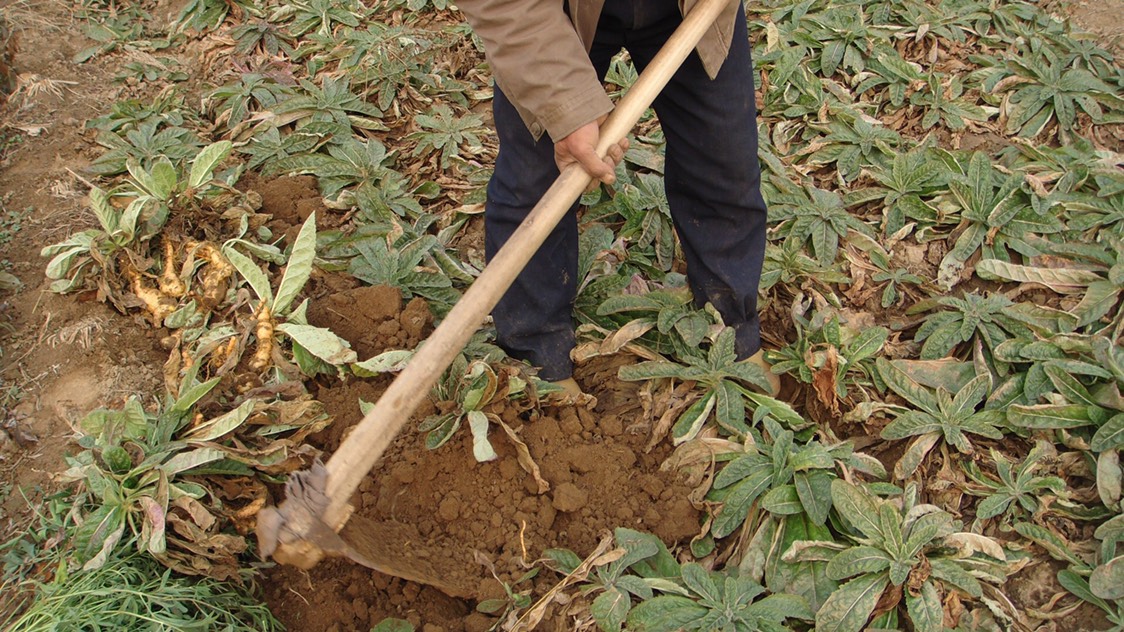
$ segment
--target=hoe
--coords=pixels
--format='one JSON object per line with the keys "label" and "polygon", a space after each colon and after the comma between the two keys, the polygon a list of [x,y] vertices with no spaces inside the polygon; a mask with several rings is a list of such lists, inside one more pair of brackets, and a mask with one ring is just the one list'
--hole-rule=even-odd
{"label": "hoe", "polygon": [[[259,512],[256,530],[261,553],[282,563],[309,569],[326,556],[342,556],[380,572],[437,587],[454,597],[471,597],[475,587],[451,586],[429,563],[411,556],[388,529],[395,529],[395,524],[374,523],[352,515],[351,496],[443,373],[565,213],[591,182],[591,177],[577,164],[563,171],[536,206],[373,407],[328,460],[291,476],[285,487],[286,499],[276,508],[268,507]],[[731,0],[700,0],[601,127],[598,154],[605,157],[609,147],[625,137]]]}

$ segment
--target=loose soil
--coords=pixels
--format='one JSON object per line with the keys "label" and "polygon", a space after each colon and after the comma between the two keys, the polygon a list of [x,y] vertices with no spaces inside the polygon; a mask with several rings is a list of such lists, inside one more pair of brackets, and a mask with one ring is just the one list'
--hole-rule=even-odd
{"label": "loose soil", "polygon": [[[500,402],[486,410],[508,424],[526,445],[550,489],[542,490],[532,475],[519,466],[515,444],[494,425],[490,437],[498,458],[483,464],[474,461],[471,434],[462,429],[449,443],[435,451],[425,449],[423,433],[404,431],[361,486],[354,503],[360,515],[372,520],[408,525],[411,529],[388,529],[387,537],[401,537],[400,549],[441,568],[441,581],[460,587],[478,599],[503,598],[502,581],[513,585],[548,548],[567,548],[582,554],[593,549],[606,531],[621,525],[654,533],[670,545],[686,542],[700,530],[700,512],[686,500],[692,489],[674,472],[659,468],[670,452],[664,445],[645,452],[648,434],[636,385],[616,381],[616,369],[634,358],[604,358],[579,368],[576,378],[600,398],[596,406],[560,405],[527,410]],[[470,604],[449,599],[437,590],[390,579],[352,564],[334,562],[320,565],[308,574],[281,567],[267,572],[267,598],[276,613],[294,630],[364,630],[390,615],[450,631],[487,629],[496,621],[479,613],[470,616]],[[320,301],[321,311],[309,320],[338,332],[366,357],[390,349],[412,347],[428,320],[424,302],[415,299],[404,304],[396,289],[363,287],[331,295]],[[384,391],[386,379],[325,384],[315,394],[337,421],[319,439],[330,453],[360,415],[359,400],[373,401]],[[432,402],[410,422],[414,426],[437,410]],[[306,603],[339,603],[339,607],[309,610]],[[536,583],[540,588],[559,578],[546,572]]]}
{"label": "loose soil", "polygon": [[[584,556],[612,527],[625,526],[656,533],[675,551],[699,531],[700,511],[687,500],[694,487],[672,470],[661,468],[671,452],[665,441],[648,450],[650,429],[637,387],[615,379],[617,367],[634,359],[623,356],[596,359],[578,368],[577,379],[599,401],[595,406],[551,405],[527,409],[514,404],[489,409],[524,442],[550,488],[545,490],[519,465],[514,442],[494,424],[490,437],[499,458],[483,465],[473,460],[470,434],[464,429],[438,451],[425,450],[423,433],[412,431],[438,404],[419,412],[364,482],[353,502],[361,516],[407,528],[393,530],[401,548],[448,571],[451,583],[472,588],[476,599],[456,599],[423,585],[382,575],[346,561],[326,561],[307,573],[286,566],[265,569],[265,597],[279,618],[293,631],[366,630],[386,617],[404,617],[426,632],[487,630],[497,619],[474,610],[477,600],[505,597],[502,581],[538,595],[559,578],[547,570],[527,582],[515,584],[549,547],[564,547]],[[25,286],[0,298],[0,542],[24,531],[64,465],[75,420],[98,406],[115,406],[130,395],[150,398],[163,390],[160,368],[166,356],[156,331],[103,305],[93,295],[59,296],[48,291],[39,249],[94,223],[82,200],[83,186],[76,174],[101,152],[84,124],[88,118],[105,113],[119,99],[145,95],[145,87],[113,83],[124,56],[106,56],[78,66],[70,60],[86,45],[68,2],[50,0],[34,3],[0,0],[0,8],[18,33],[22,48],[13,62],[22,86],[4,105],[1,128],[12,141],[0,163],[0,197],[4,211],[19,211],[22,223],[0,255]],[[429,333],[433,322],[423,301],[403,299],[395,289],[361,287],[344,276],[317,273],[310,285],[310,322],[335,329],[365,358],[387,349],[412,348]],[[289,235],[314,210],[325,228],[340,220],[323,206],[310,179],[250,180],[246,184],[260,193],[276,234]],[[319,379],[309,386],[337,421],[314,440],[329,455],[361,416],[359,401],[374,402],[390,382],[383,377],[343,381]],[[1124,17],[1124,0],[1088,1],[1058,3],[1055,8],[1117,48]],[[571,629],[572,622],[557,611],[540,629]],[[1012,584],[1029,588],[1050,579],[1044,570]],[[1050,595],[1026,593],[1015,599],[1037,608]],[[1097,626],[1071,617],[1069,629]],[[173,9],[162,1],[153,15],[167,15]],[[813,399],[810,394],[795,393],[797,400]]]}

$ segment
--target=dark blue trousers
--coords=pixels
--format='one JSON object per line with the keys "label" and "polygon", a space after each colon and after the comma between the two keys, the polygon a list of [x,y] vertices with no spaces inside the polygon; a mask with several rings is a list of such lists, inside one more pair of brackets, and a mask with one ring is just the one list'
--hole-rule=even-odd
{"label": "dark blue trousers", "polygon": [[[739,12],[730,53],[717,77],[711,81],[696,53],[691,54],[653,105],[666,138],[665,187],[672,217],[686,260],[688,281],[697,307],[710,301],[735,330],[738,359],[750,356],[761,347],[757,297],[766,240],[766,208],[761,194],[752,66],[744,13]],[[572,310],[577,284],[577,205],[566,215],[492,312],[499,343],[510,355],[542,368],[539,377],[550,381],[570,377],[573,367],[569,353],[576,346]],[[506,96],[496,87],[493,107],[500,148],[489,186],[485,214],[486,256],[491,259],[559,175],[553,157],[553,140],[544,135],[537,143]],[[615,54],[624,46],[640,71],[644,69],[681,21],[677,0],[607,0],[589,57],[602,78]]]}

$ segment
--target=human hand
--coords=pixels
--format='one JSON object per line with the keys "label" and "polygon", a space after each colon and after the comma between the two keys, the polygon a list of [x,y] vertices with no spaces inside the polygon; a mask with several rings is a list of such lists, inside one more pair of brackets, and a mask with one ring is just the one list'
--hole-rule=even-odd
{"label": "human hand", "polygon": [[563,139],[555,143],[555,160],[560,172],[575,163],[579,164],[593,179],[610,185],[615,182],[615,168],[622,158],[629,145],[627,138],[611,146],[605,158],[598,157],[595,150],[600,139],[599,127],[608,117],[603,116],[580,127]]}

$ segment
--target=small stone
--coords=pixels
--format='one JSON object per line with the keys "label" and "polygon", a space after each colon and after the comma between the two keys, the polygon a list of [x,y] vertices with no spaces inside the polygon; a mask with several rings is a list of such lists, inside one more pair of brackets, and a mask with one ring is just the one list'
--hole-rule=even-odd
{"label": "small stone", "polygon": [[454,522],[460,515],[461,503],[455,497],[447,497],[441,501],[438,510],[438,514],[440,518],[446,522]]}
{"label": "small stone", "polygon": [[610,415],[602,418],[599,423],[599,426],[603,434],[607,436],[620,436],[624,430],[622,421],[619,417]]}
{"label": "small stone", "polygon": [[352,601],[352,608],[356,618],[362,621],[368,619],[368,605],[361,599],[357,598]]}
{"label": "small stone", "polygon": [[559,511],[566,512],[574,512],[584,507],[588,500],[588,494],[572,483],[564,483],[556,489],[553,497],[552,506]]}
{"label": "small stone", "polygon": [[478,612],[473,612],[464,618],[464,630],[467,632],[486,632],[491,629],[495,622],[493,618]]}

